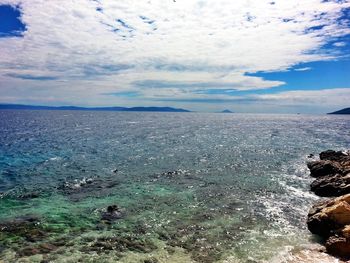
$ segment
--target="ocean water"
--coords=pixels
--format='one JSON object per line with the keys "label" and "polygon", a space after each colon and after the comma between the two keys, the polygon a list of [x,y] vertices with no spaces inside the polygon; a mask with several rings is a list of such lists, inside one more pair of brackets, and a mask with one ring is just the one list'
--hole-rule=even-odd
{"label": "ocean water", "polygon": [[[350,116],[264,115],[186,113],[97,112],[61,111],[10,111],[0,111],[0,225],[5,226],[27,217],[35,217],[37,221],[26,229],[0,230],[0,261],[7,262],[142,262],[146,263],[165,262],[281,262],[292,253],[316,242],[306,228],[306,216],[309,208],[318,198],[309,191],[310,180],[306,165],[307,155],[329,149],[350,149]],[[118,205],[121,217],[111,221],[101,220],[108,205]],[[35,250],[28,254],[23,249],[44,248]]]}

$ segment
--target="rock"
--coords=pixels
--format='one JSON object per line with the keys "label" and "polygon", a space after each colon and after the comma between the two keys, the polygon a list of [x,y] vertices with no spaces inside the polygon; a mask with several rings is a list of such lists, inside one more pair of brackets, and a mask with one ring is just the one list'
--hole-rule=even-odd
{"label": "rock", "polygon": [[112,205],[107,207],[106,211],[102,212],[101,215],[101,220],[106,223],[109,224],[110,224],[117,220],[122,218],[123,216],[123,214],[120,208],[116,205]]}
{"label": "rock", "polygon": [[307,222],[308,228],[312,233],[327,238],[336,231],[340,229],[346,225],[350,224],[350,194],[327,201],[321,202],[315,205],[310,209]]}
{"label": "rock", "polygon": [[328,151],[321,152],[319,155],[321,160],[325,160],[336,161],[338,162],[346,160],[350,158],[350,156],[346,154],[341,151],[327,150]]}
{"label": "rock", "polygon": [[1,244],[0,245],[0,254],[2,254],[5,250],[6,249],[5,245]]}
{"label": "rock", "polygon": [[154,257],[153,257],[143,260],[143,263],[159,263],[158,259]]}
{"label": "rock", "polygon": [[326,249],[315,244],[311,245],[313,246],[308,246],[304,248],[300,249],[294,249],[289,252],[287,256],[283,253],[278,255],[275,259],[270,261],[272,262],[295,263],[345,263],[345,262],[325,253]]}
{"label": "rock", "polygon": [[338,173],[342,174],[343,173],[342,168],[337,162],[321,160],[322,161],[313,161],[308,163],[307,165],[310,170],[311,176],[316,178],[321,176],[337,174]]}
{"label": "rock", "polygon": [[99,238],[92,243],[87,249],[87,251],[108,252],[112,250],[119,252],[124,252],[129,250],[142,253],[148,253],[152,251],[157,248],[153,243],[148,240],[144,240],[140,238],[128,236],[123,237],[119,236],[113,237],[103,237]]}
{"label": "rock", "polygon": [[119,209],[117,205],[112,205],[107,207],[107,211],[108,213],[112,213],[118,211]]}
{"label": "rock", "polygon": [[320,196],[338,196],[350,193],[350,155],[347,154],[340,151],[336,152],[336,151],[329,150],[324,152],[320,153],[320,161],[312,161],[307,164],[310,170],[311,176],[317,178],[311,185],[311,190],[316,194]]}
{"label": "rock", "polygon": [[317,203],[310,209],[307,222],[308,228],[312,233],[319,235],[326,240],[326,250],[329,254],[346,259],[350,259],[350,154],[339,151],[328,150],[320,153],[320,161],[309,162],[308,165],[312,176],[317,178],[311,185],[311,190],[320,196],[339,196],[339,197]]}
{"label": "rock", "polygon": [[338,174],[333,175],[329,176],[322,176],[317,178],[311,185],[311,191],[312,191],[317,195],[326,197],[333,196],[339,196],[341,195],[350,193],[350,173],[345,176]]}
{"label": "rock", "polygon": [[58,247],[48,243],[43,243],[38,246],[34,247],[30,247],[30,246],[24,248],[18,251],[18,255],[22,257],[27,257],[32,256],[38,254],[47,254],[58,249]]}
{"label": "rock", "polygon": [[35,216],[29,215],[18,217],[13,219],[0,222],[0,231],[5,234],[11,236],[15,235],[23,238],[29,242],[36,242],[40,241],[47,236],[47,232],[42,229],[39,218]]}
{"label": "rock", "polygon": [[338,225],[344,226],[345,225],[350,224],[350,204],[345,201],[336,201],[332,206],[324,208],[322,212],[323,213],[327,216],[327,217]]}
{"label": "rock", "polygon": [[341,233],[344,237],[349,239],[350,237],[350,225],[345,226],[342,230],[342,233]]}
{"label": "rock", "polygon": [[19,217],[13,219],[0,222],[0,229],[2,232],[13,233],[15,234],[23,232],[27,230],[28,229],[35,228],[36,225],[40,222],[38,217],[31,215],[27,215]]}
{"label": "rock", "polygon": [[326,248],[328,253],[333,255],[347,259],[349,259],[350,257],[350,239],[348,239],[344,237],[333,236],[329,238],[326,243]]}
{"label": "rock", "polygon": [[342,226],[337,225],[333,222],[327,218],[323,218],[322,216],[318,215],[314,216],[309,216],[307,221],[307,225],[310,232],[314,234],[318,235],[322,237],[328,237],[332,234],[333,230],[333,229],[337,229],[341,227]]}
{"label": "rock", "polygon": [[36,242],[40,241],[45,237],[47,236],[47,233],[39,229],[33,229],[29,231],[27,231],[27,233],[25,235],[26,240],[30,242]]}
{"label": "rock", "polygon": [[58,249],[58,247],[52,244],[48,243],[43,243],[39,245],[39,249],[42,254],[44,254],[49,253]]}
{"label": "rock", "polygon": [[326,248],[328,253],[339,257],[350,258],[350,194],[347,194],[340,197],[318,203],[310,211],[308,217],[308,227],[311,232],[315,234],[319,235],[327,240],[326,244]]}
{"label": "rock", "polygon": [[32,247],[26,247],[18,251],[18,255],[21,257],[27,257],[32,256],[38,254],[40,254],[40,250],[38,248]]}
{"label": "rock", "polygon": [[179,175],[183,173],[181,170],[173,170],[175,171],[170,171],[162,173],[162,175],[168,176],[172,176]]}
{"label": "rock", "polygon": [[26,193],[19,196],[18,199],[22,200],[26,200],[33,199],[40,197],[40,193],[38,192],[29,192],[31,193]]}
{"label": "rock", "polygon": [[59,189],[63,189],[62,190],[66,189],[75,190],[79,189],[87,185],[89,185],[93,183],[95,181],[91,178],[84,178],[80,180],[75,180],[72,182],[68,182],[66,181],[63,185],[59,186],[58,190]]}
{"label": "rock", "polygon": [[322,152],[320,155],[320,159],[322,160],[331,161],[335,163],[338,163],[342,168],[344,174],[350,173],[350,153],[349,151],[345,153],[340,151],[336,152],[337,151],[327,150],[329,151]]}
{"label": "rock", "polygon": [[339,163],[342,165],[343,169],[343,174],[347,174],[350,173],[350,161],[344,161]]}
{"label": "rock", "polygon": [[114,192],[112,188],[120,184],[113,178],[84,178],[80,180],[67,181],[58,186],[58,191],[64,195],[65,195],[72,201],[76,202],[88,197],[105,196]]}

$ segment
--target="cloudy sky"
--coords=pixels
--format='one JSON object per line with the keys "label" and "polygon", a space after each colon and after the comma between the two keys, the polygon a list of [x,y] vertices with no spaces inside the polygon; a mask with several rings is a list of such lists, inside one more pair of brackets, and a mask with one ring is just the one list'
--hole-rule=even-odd
{"label": "cloudy sky", "polygon": [[214,111],[228,109],[238,112],[321,113],[350,106],[350,0],[156,0],[0,0],[0,102],[45,105],[116,106],[170,106],[202,111]]}

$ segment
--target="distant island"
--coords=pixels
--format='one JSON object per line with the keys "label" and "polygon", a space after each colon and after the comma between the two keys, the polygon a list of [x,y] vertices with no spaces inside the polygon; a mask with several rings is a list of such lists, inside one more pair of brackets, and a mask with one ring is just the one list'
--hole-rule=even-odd
{"label": "distant island", "polygon": [[60,110],[83,111],[114,111],[135,112],[139,112],[137,111],[146,112],[190,112],[189,110],[181,109],[182,108],[162,107],[88,107],[66,106],[36,106],[32,105],[10,104],[0,104],[0,109],[26,110]]}
{"label": "distant island", "polygon": [[218,113],[234,113],[230,110],[226,109],[224,110]]}
{"label": "distant island", "polygon": [[329,113],[327,114],[350,114],[350,108],[344,108],[344,109],[337,111]]}

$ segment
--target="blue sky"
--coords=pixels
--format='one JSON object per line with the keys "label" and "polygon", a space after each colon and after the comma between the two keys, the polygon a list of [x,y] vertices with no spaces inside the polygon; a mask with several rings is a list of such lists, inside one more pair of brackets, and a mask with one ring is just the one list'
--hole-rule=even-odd
{"label": "blue sky", "polygon": [[174,106],[199,111],[217,111],[227,108],[237,112],[310,113],[322,113],[350,106],[350,1],[299,0],[291,1],[238,0],[234,2],[229,0],[161,0],[143,1],[129,0],[109,1],[77,0],[73,1],[45,0],[20,1],[16,0],[0,0],[0,103],[18,103],[48,105],[111,106]]}
{"label": "blue sky", "polygon": [[25,25],[21,22],[20,17],[20,12],[16,6],[13,7],[8,5],[3,5],[1,6],[0,7],[0,17],[1,21],[0,26],[0,37],[2,37],[21,36],[21,32],[25,31]]}

